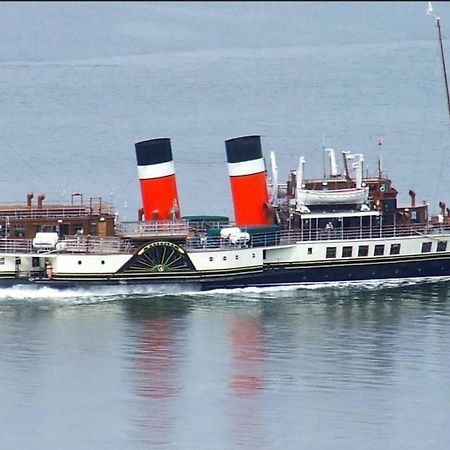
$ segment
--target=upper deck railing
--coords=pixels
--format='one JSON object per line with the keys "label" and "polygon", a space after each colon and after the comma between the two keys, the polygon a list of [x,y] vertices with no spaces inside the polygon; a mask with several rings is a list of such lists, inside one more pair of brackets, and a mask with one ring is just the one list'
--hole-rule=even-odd
{"label": "upper deck railing", "polygon": [[4,208],[0,210],[0,222],[19,219],[48,219],[81,218],[90,217],[94,215],[99,215],[103,214],[108,215],[113,215],[114,213],[113,209],[108,205],[104,203],[99,204],[83,205],[61,205],[44,207],[27,207],[21,206]]}
{"label": "upper deck railing", "polygon": [[[177,226],[160,228],[163,224],[147,224],[143,229],[143,239],[154,240],[158,239],[167,240],[174,238],[184,247],[188,250],[195,251],[210,249],[253,247],[281,245],[289,245],[304,242],[323,242],[340,240],[345,241],[390,238],[402,238],[410,236],[425,236],[431,239],[450,238],[450,225],[441,224],[433,225],[402,225],[392,226],[351,228],[328,230],[315,228],[299,230],[287,230],[268,233],[251,234],[250,237],[235,241],[217,236],[208,236],[206,232],[182,234],[193,229],[188,223]],[[139,244],[132,244],[131,238],[117,237],[80,236],[62,239],[57,243],[56,248],[40,249],[33,248],[31,239],[0,239],[0,253],[87,253],[91,254],[130,253],[134,252]]]}
{"label": "upper deck railing", "polygon": [[395,238],[400,238],[412,236],[425,236],[432,239],[439,239],[439,235],[450,235],[450,225],[439,224],[427,226],[423,225],[405,225],[374,227],[362,227],[328,230],[321,228],[317,228],[298,230],[287,230],[271,233],[252,234],[248,241],[240,240],[235,243],[231,243],[229,239],[224,239],[219,236],[203,236],[187,239],[186,248],[190,250],[235,247],[255,247],[279,245],[289,245],[303,242],[332,241],[340,240],[345,241],[374,239]]}

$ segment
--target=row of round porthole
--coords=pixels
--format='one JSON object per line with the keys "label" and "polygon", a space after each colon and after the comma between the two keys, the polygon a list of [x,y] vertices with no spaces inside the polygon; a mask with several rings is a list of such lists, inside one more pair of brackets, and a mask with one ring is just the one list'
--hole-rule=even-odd
{"label": "row of round porthole", "polygon": [[[209,257],[209,261],[211,262],[215,259],[212,257],[213,256]],[[227,256],[223,256],[223,261],[226,261],[227,260]],[[252,255],[252,258],[256,258],[256,254],[254,252]],[[239,259],[239,255],[235,255],[235,259],[237,260]]]}
{"label": "row of round porthole", "polygon": [[[78,260],[78,265],[81,265],[82,263],[82,261],[80,260]],[[105,263],[105,261],[103,260],[101,260],[101,264],[104,265]]]}

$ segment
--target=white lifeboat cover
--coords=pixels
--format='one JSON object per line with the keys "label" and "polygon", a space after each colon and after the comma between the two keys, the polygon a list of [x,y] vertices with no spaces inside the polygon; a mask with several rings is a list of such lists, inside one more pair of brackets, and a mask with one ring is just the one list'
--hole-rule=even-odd
{"label": "white lifeboat cover", "polygon": [[220,237],[224,239],[229,239],[231,235],[238,233],[242,232],[241,231],[239,227],[229,227],[227,228],[222,228],[220,232]]}
{"label": "white lifeboat cover", "polygon": [[239,232],[237,233],[231,234],[229,238],[231,243],[233,244],[242,243],[247,243],[250,239],[250,234],[246,232]]}
{"label": "white lifeboat cover", "polygon": [[59,238],[58,233],[54,232],[38,232],[35,237],[34,237],[32,242],[33,248],[55,248]]}

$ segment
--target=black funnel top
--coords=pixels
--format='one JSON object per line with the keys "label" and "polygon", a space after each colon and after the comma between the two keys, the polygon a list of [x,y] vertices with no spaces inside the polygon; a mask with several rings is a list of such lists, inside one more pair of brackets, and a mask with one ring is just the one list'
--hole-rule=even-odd
{"label": "black funnel top", "polygon": [[157,139],[153,139],[136,143],[135,146],[137,162],[138,166],[144,166],[157,164],[172,161],[173,159],[170,138],[159,138]]}
{"label": "black funnel top", "polygon": [[262,158],[262,154],[261,141],[260,136],[256,135],[252,136],[246,136],[230,139],[225,141],[227,157],[227,163],[235,163],[249,161],[258,159]]}

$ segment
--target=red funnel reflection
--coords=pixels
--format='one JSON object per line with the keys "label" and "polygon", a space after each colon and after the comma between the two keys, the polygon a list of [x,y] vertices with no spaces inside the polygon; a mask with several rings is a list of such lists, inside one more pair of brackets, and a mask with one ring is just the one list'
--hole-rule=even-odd
{"label": "red funnel reflection", "polygon": [[263,333],[261,323],[259,319],[250,317],[234,317],[232,322],[230,331],[232,347],[234,373],[230,384],[236,394],[241,395],[251,395],[256,393],[264,387],[263,381],[260,375],[263,359]]}
{"label": "red funnel reflection", "polygon": [[141,375],[138,390],[140,394],[156,398],[163,398],[173,396],[177,390],[173,378],[173,373],[175,369],[175,348],[176,344],[173,334],[171,320],[164,317],[159,317],[146,320],[143,323],[144,334],[142,336],[140,352],[136,357],[136,364],[138,371]]}

